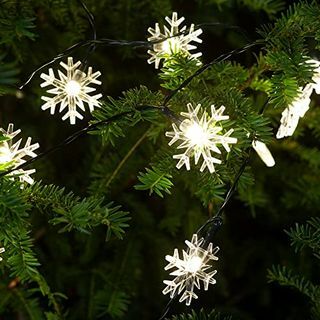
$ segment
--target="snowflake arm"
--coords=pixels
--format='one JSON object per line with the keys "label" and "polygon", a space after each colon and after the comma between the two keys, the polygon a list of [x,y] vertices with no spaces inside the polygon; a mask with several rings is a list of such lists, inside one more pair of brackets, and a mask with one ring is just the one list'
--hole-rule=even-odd
{"label": "snowflake arm", "polygon": [[[3,247],[1,247],[0,250],[0,254],[5,252],[5,248]],[[4,260],[3,259],[0,255],[0,261]]]}
{"label": "snowflake arm", "polygon": [[[29,157],[32,158],[36,157],[36,153],[33,151],[39,148],[39,143],[31,144],[31,138],[29,137],[26,142],[24,147],[20,149],[22,138],[13,144],[13,138],[19,134],[22,131],[20,130],[13,131],[13,124],[9,124],[7,131],[1,128],[0,130],[7,139],[0,142],[0,165],[3,165],[5,168],[13,166],[15,168],[26,162],[25,157]],[[35,172],[35,169],[25,170],[19,169],[14,171],[9,175],[13,178],[18,177],[21,183],[26,182],[31,184],[35,181],[29,176]]]}
{"label": "snowflake arm", "polygon": [[185,165],[187,170],[190,170],[190,158],[194,157],[196,166],[202,157],[203,161],[199,171],[203,172],[207,168],[212,174],[215,170],[214,164],[220,164],[221,160],[214,156],[210,153],[222,154],[219,148],[220,144],[227,152],[230,152],[229,144],[235,144],[238,140],[230,135],[235,131],[231,129],[222,135],[223,128],[216,123],[230,118],[226,115],[222,115],[226,107],[222,106],[216,110],[212,104],[211,108],[211,116],[208,116],[205,111],[200,118],[198,115],[201,110],[201,106],[199,103],[194,109],[191,103],[187,104],[188,112],[181,112],[181,115],[186,118],[180,123],[179,127],[173,123],[172,126],[174,131],[166,132],[166,136],[170,138],[169,145],[173,145],[176,141],[182,141],[177,147],[177,149],[186,149],[183,153],[172,156],[179,161],[176,166],[179,169]]}
{"label": "snowflake arm", "polygon": [[166,26],[164,26],[164,33],[162,33],[158,23],[155,24],[155,28],[148,28],[148,32],[152,35],[148,39],[148,41],[152,42],[153,46],[152,50],[148,50],[148,52],[151,56],[148,60],[149,64],[155,63],[155,68],[158,69],[161,60],[166,59],[173,54],[180,53],[192,59],[197,59],[202,55],[201,52],[195,53],[190,53],[191,50],[197,49],[198,48],[194,45],[190,43],[194,42],[201,43],[202,41],[198,36],[203,32],[200,28],[195,30],[194,24],[191,24],[190,28],[188,33],[186,33],[186,26],[184,26],[179,30],[180,24],[185,20],[184,16],[178,19],[178,14],[173,11],[171,20],[169,17],[165,17],[166,22],[169,24],[169,28]]}
{"label": "snowflake arm", "polygon": [[312,84],[307,84],[304,89],[300,88],[298,96],[282,113],[282,116],[280,122],[281,123],[276,136],[278,140],[279,139],[285,137],[292,136],[296,129],[298,125],[300,118],[302,118],[308,110],[311,99],[310,98],[314,85]]}
{"label": "snowflake arm", "polygon": [[101,85],[101,81],[96,79],[102,74],[98,71],[93,74],[92,67],[89,67],[87,74],[78,69],[82,62],[78,61],[74,65],[72,57],[68,57],[67,64],[60,62],[60,65],[66,70],[66,75],[58,69],[58,74],[59,78],[56,78],[52,68],[49,69],[49,75],[42,73],[40,77],[45,80],[41,85],[41,87],[53,86],[54,88],[47,90],[48,93],[55,95],[50,97],[44,96],[40,98],[46,102],[42,106],[43,111],[49,109],[52,116],[55,112],[56,106],[60,104],[59,112],[61,112],[67,108],[68,108],[67,112],[63,115],[62,120],[69,118],[71,124],[75,124],[76,118],[83,119],[83,116],[77,111],[77,107],[83,111],[85,111],[84,103],[88,104],[91,113],[95,108],[100,106],[98,99],[102,97],[102,94],[97,94],[92,96],[89,94],[96,90],[95,88],[89,86],[90,84]]}
{"label": "snowflake arm", "polygon": [[182,257],[180,260],[178,249],[175,249],[173,256],[168,255],[164,258],[169,262],[165,268],[165,270],[176,269],[169,274],[175,277],[173,280],[165,280],[163,281],[166,286],[162,294],[170,294],[171,299],[172,298],[183,293],[179,300],[181,302],[186,301],[186,305],[190,305],[192,298],[197,299],[198,297],[193,290],[196,288],[201,289],[201,281],[203,284],[204,290],[208,290],[209,284],[215,284],[216,280],[212,277],[218,272],[215,270],[210,271],[211,267],[211,261],[217,261],[219,257],[215,256],[219,249],[218,247],[213,248],[212,242],[205,248],[203,248],[204,240],[203,238],[198,239],[198,235],[194,234],[191,241],[186,240],[185,242],[188,247],[188,251],[182,251]]}

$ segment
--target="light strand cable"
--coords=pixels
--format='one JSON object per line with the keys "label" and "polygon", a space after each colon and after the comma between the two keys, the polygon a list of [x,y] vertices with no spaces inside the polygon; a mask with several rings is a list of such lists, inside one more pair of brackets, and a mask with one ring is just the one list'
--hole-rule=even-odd
{"label": "light strand cable", "polygon": [[0,173],[0,177],[7,175],[17,170],[22,169],[34,162],[59,149],[71,143],[80,137],[89,132],[94,130],[102,125],[107,125],[123,118],[126,116],[131,115],[138,111],[155,110],[163,111],[162,107],[153,106],[149,105],[140,105],[136,109],[128,111],[123,112],[110,117],[104,120],[99,121],[89,125],[77,131],[68,137],[58,144],[51,148],[39,154],[35,157],[28,160],[22,164],[18,166],[2,172]]}
{"label": "light strand cable", "polygon": [[223,54],[222,54],[208,63],[207,63],[202,66],[195,72],[189,77],[184,80],[181,84],[181,85],[172,91],[165,97],[163,105],[166,106],[171,99],[182,89],[186,87],[192,80],[204,72],[208,69],[213,65],[217,63],[222,62],[235,55],[237,55],[243,53],[247,51],[253,47],[259,45],[263,43],[263,41],[259,40],[249,43],[244,46],[240,48],[235,49],[227,53]]}
{"label": "light strand cable", "polygon": [[[78,0],[78,1],[82,7],[86,14],[88,22],[91,28],[92,32],[92,40],[96,40],[97,38],[97,33],[96,29],[94,16],[89,10],[84,2],[80,0]],[[94,52],[96,48],[96,44],[94,43],[89,46],[89,47],[86,54],[83,65],[82,64],[82,69],[85,70],[87,66],[90,54]]]}

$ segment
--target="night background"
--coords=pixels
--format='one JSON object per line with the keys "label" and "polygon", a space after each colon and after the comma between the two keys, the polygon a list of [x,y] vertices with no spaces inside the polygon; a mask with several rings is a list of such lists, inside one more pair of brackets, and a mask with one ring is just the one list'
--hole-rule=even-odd
{"label": "night background", "polygon": [[[0,177],[0,246],[5,248],[0,265],[0,319],[46,319],[50,320],[67,319],[159,319],[170,297],[162,294],[163,280],[172,278],[164,268],[167,263],[164,257],[173,254],[174,248],[187,250],[184,241],[191,238],[201,225],[216,214],[246,157],[249,162],[238,182],[235,192],[223,211],[223,225],[211,242],[219,247],[218,260],[213,263],[217,283],[207,291],[195,289],[199,299],[193,299],[190,308],[175,299],[166,317],[175,320],[271,319],[275,320],[320,319],[320,284],[319,280],[320,232],[319,206],[320,202],[320,97],[313,91],[309,108],[292,137],[276,139],[282,111],[293,102],[300,87],[312,82],[313,67],[306,67],[305,61],[319,58],[320,38],[320,5],[315,1],[245,0],[81,0],[0,0],[0,128],[7,130],[9,122],[22,131],[13,141],[22,140],[22,148],[28,136],[41,145],[35,152],[39,154],[55,147],[78,130],[128,110],[133,113],[110,124],[97,124],[95,129],[60,147],[29,164],[24,170],[35,169],[34,184],[21,186],[18,179],[11,180],[9,175]],[[223,54],[233,52],[230,57],[220,59],[172,98],[167,106],[177,115],[185,110],[188,103],[201,103],[208,113],[212,104],[225,106],[230,119],[226,123],[226,129],[235,128],[234,135],[238,140],[229,153],[223,151],[214,173],[204,172],[191,160],[191,170],[175,168],[177,160],[173,159],[177,145],[169,146],[165,131],[171,131],[172,120],[156,110],[136,111],[138,105],[162,106],[164,98],[200,67],[195,61],[180,53],[161,62],[159,70],[147,62],[149,45],[98,43],[95,48],[81,44],[35,74],[23,88],[19,89],[34,71],[75,44],[92,39],[92,32],[85,7],[93,16],[98,39],[146,41],[149,35],[147,30],[158,22],[162,31],[166,16],[171,17],[173,11],[186,18],[182,25],[201,25],[203,32],[195,52],[202,52],[201,61],[205,65]],[[85,118],[70,126],[69,119],[62,121],[58,106],[54,115],[40,109],[48,88],[41,88],[41,73],[48,73],[48,68],[65,71],[58,63],[72,56],[74,62],[88,60],[86,65],[101,73],[96,93],[102,93],[101,106],[92,113],[79,111]],[[252,134],[267,144],[276,162],[274,167],[266,167],[251,146]],[[16,164],[3,165],[0,160],[0,170],[4,172]],[[241,48],[256,41],[257,45],[240,52]]]}

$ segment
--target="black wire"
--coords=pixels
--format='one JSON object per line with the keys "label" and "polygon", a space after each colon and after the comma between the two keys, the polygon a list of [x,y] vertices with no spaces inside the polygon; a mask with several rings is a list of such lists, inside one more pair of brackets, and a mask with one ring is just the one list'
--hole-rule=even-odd
{"label": "black wire", "polygon": [[16,167],[14,167],[6,171],[0,173],[0,178],[11,173],[14,171],[24,168],[30,164],[59,149],[71,143],[78,138],[86,133],[94,130],[101,125],[109,124],[118,120],[126,116],[133,114],[137,111],[143,111],[151,109],[155,110],[155,109],[163,112],[164,108],[162,107],[147,105],[140,105],[136,109],[120,113],[110,117],[104,120],[91,124],[86,127],[79,130],[68,137],[57,145],[39,154],[35,157],[28,160],[22,164]]}
{"label": "black wire", "polygon": [[[85,4],[80,0],[78,0],[78,1],[86,13],[88,20],[90,26],[92,30],[92,39],[95,40],[97,39],[97,34],[96,29],[94,16],[93,15],[89,10]],[[89,46],[89,47],[85,58],[83,64],[82,68],[85,70],[87,66],[89,56],[94,52],[96,48],[96,44],[94,43]]]}
{"label": "black wire", "polygon": [[160,318],[157,320],[163,320],[166,316],[170,310],[171,308],[171,306],[176,299],[177,298],[177,294],[175,294],[175,296],[169,300],[169,301],[165,307]]}
{"label": "black wire", "polygon": [[[242,175],[249,161],[250,160],[252,147],[251,148],[250,146],[248,155],[243,162],[239,169],[233,182],[231,186],[227,192],[223,202],[221,206],[219,208],[215,216],[206,221],[202,226],[198,229],[197,234],[201,234],[206,227],[217,220],[221,219],[222,214],[224,209],[233,195],[235,191],[240,178]],[[206,235],[211,234],[210,229]]]}
{"label": "black wire", "polygon": [[237,32],[243,36],[246,40],[252,42],[252,40],[248,34],[246,30],[239,26],[235,25],[231,25],[226,23],[218,22],[211,22],[207,23],[196,24],[195,29],[197,28],[216,27],[221,27],[227,29],[233,30]]}
{"label": "black wire", "polygon": [[118,40],[103,38],[101,39],[89,40],[85,40],[72,45],[59,54],[55,57],[49,61],[46,62],[33,71],[29,76],[25,82],[21,85],[19,87],[20,90],[24,88],[32,79],[36,74],[44,68],[63,58],[67,56],[76,49],[90,45],[96,45],[119,46],[131,46],[135,48],[142,47],[150,46],[150,43],[146,41],[136,41]]}
{"label": "black wire", "polygon": [[[89,46],[89,47],[85,61],[85,65],[87,62],[88,56],[95,50],[98,45],[117,46],[132,46],[134,49],[142,47],[152,48],[153,45],[159,43],[166,41],[168,39],[176,37],[188,33],[189,29],[180,32],[172,36],[162,39],[154,41],[139,41],[117,40],[105,38],[97,39],[96,36],[96,30],[94,20],[94,16],[90,12],[84,3],[80,0],[77,1],[81,4],[87,15],[89,23],[92,29],[93,39],[89,40],[84,40],[72,45],[59,54],[51,60],[46,62],[33,71],[27,79],[23,84],[19,86],[20,90],[24,88],[39,71],[46,67],[63,58],[67,56],[72,52],[77,49],[85,46]],[[209,64],[205,65],[198,70],[200,74],[212,65],[214,63],[223,61],[227,59],[232,55],[241,53],[256,45],[261,42],[256,41],[248,45],[247,45],[241,49],[236,49],[227,54],[220,56]],[[223,26],[221,27],[237,30],[243,34],[248,39],[245,30],[238,26],[225,24],[218,22],[212,23],[205,23],[199,24],[195,27],[208,26]],[[171,93],[172,97],[168,96],[168,101],[175,95],[176,91],[181,89],[187,85],[194,77],[192,77],[188,82],[187,78],[182,85]],[[220,59],[225,55],[224,59],[217,61]],[[200,70],[204,68],[203,71]]]}
{"label": "black wire", "polygon": [[201,66],[198,70],[185,80],[183,82],[179,87],[172,91],[166,96],[164,100],[163,105],[166,106],[171,99],[182,89],[186,87],[193,79],[201,74],[209,68],[216,63],[225,61],[227,59],[235,55],[245,52],[251,48],[255,46],[263,43],[263,42],[259,40],[252,43],[247,44],[243,47],[239,49],[235,49],[229,52],[230,53],[223,54],[208,63]]}

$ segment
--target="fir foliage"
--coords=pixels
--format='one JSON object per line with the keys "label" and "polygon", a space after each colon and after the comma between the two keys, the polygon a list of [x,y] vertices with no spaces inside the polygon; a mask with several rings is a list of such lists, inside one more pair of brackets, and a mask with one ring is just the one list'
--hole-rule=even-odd
{"label": "fir foliage", "polygon": [[[84,2],[95,18],[98,38],[145,40],[147,28],[175,10],[185,16],[188,23],[203,24],[202,65],[196,60],[177,54],[165,60],[156,72],[146,63],[148,47],[114,46],[97,45],[95,51],[88,55],[85,47],[76,48],[71,54],[102,71],[102,105],[92,113],[90,136],[80,136],[78,142],[68,144],[32,164],[37,170],[34,185],[22,187],[8,176],[0,178],[0,247],[6,247],[1,255],[0,318],[9,319],[55,320],[68,319],[144,319],[157,318],[167,301],[161,294],[164,262],[162,258],[189,237],[219,209],[244,163],[248,163],[237,184],[235,196],[225,209],[223,230],[212,240],[221,247],[222,257],[219,261],[217,285],[199,297],[198,303],[223,310],[240,318],[306,319],[309,314],[300,296],[293,301],[283,298],[282,305],[275,310],[274,305],[278,300],[273,288],[264,278],[269,267],[268,279],[301,292],[310,301],[312,317],[320,319],[320,291],[317,271],[320,257],[320,219],[316,216],[320,203],[320,157],[319,150],[320,124],[319,99],[314,93],[309,110],[290,139],[277,141],[273,137],[279,125],[280,114],[297,96],[299,89],[312,81],[313,67],[305,62],[319,55],[320,41],[320,7],[317,1],[299,1],[288,8],[282,0],[205,0],[182,3],[166,0],[100,0],[89,0]],[[0,71],[1,127],[16,121],[26,134],[38,139],[43,151],[50,149],[76,130],[41,112],[39,105],[42,92],[36,75],[21,92],[18,88],[34,70],[77,42],[92,39],[92,30],[80,2],[75,0],[10,0],[0,2]],[[173,156],[177,151],[165,135],[188,103],[199,104],[210,115],[210,105],[225,106],[229,119],[223,123],[223,130],[235,129],[233,134],[238,140],[229,153],[223,152],[215,173],[201,172],[194,163],[191,171],[177,169]],[[232,318],[217,311],[202,311],[181,311],[181,315],[167,316],[173,320],[226,320]],[[276,158],[276,167],[267,169],[250,147],[253,139],[266,143]],[[293,257],[281,239],[282,228],[300,220],[286,232],[296,253]],[[250,47],[243,37],[242,27],[249,33]],[[7,169],[8,165],[0,165],[1,173]],[[88,125],[87,117],[78,128]]]}

